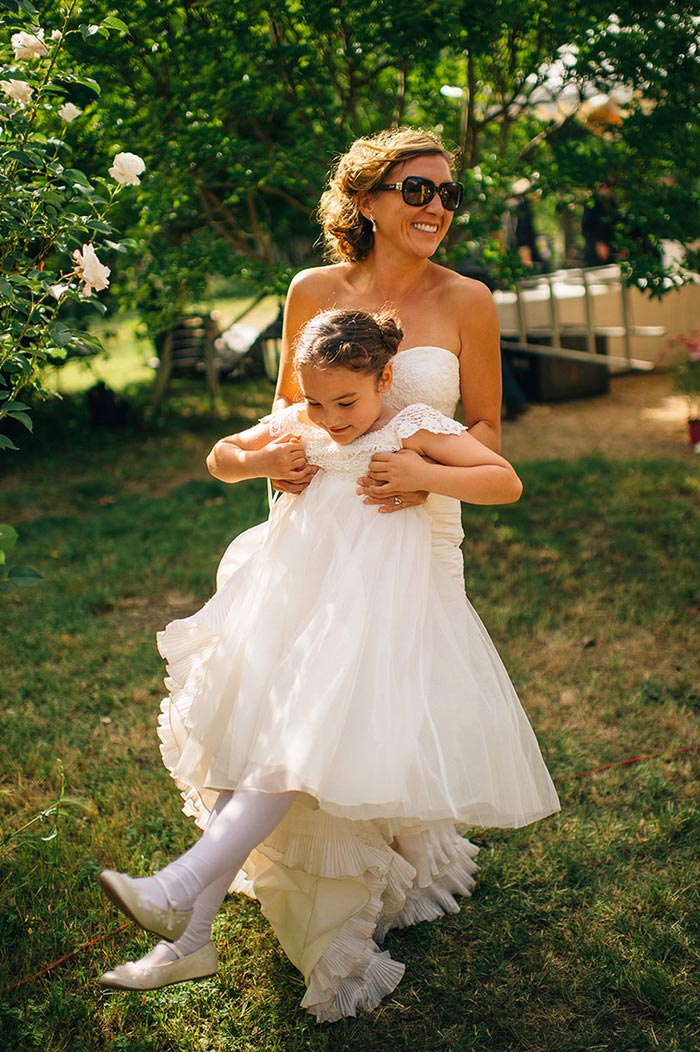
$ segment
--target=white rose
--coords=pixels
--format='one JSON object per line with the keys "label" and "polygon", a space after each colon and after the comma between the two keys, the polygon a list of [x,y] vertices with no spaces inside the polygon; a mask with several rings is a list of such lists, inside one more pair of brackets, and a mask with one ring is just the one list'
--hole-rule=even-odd
{"label": "white rose", "polygon": [[109,175],[121,184],[134,185],[140,184],[139,174],[140,176],[145,169],[145,162],[137,155],[127,152],[122,152],[115,155],[113,166],[109,170]]}
{"label": "white rose", "polygon": [[84,283],[82,291],[83,295],[88,296],[92,293],[93,289],[98,292],[108,287],[109,281],[110,268],[102,264],[99,260],[93,246],[89,244],[83,244],[82,251],[77,249],[73,253],[72,257],[75,262],[74,271],[79,281]]}
{"label": "white rose", "polygon": [[71,102],[66,102],[57,112],[60,117],[67,123],[70,123],[80,115],[82,111]]}
{"label": "white rose", "polygon": [[26,82],[19,80],[4,80],[0,82],[0,86],[5,94],[24,107],[29,104],[34,90]]}
{"label": "white rose", "polygon": [[15,52],[15,59],[19,59],[26,58],[30,59],[42,57],[48,53],[48,49],[44,41],[44,29],[39,29],[36,34],[29,33],[21,31],[12,35],[11,42]]}
{"label": "white rose", "polygon": [[68,290],[69,286],[61,284],[56,284],[49,286],[49,292],[53,298],[57,301],[59,301],[65,292]]}
{"label": "white rose", "polygon": [[51,34],[51,40],[55,42],[61,41],[63,37],[63,33],[58,29],[54,29]]}

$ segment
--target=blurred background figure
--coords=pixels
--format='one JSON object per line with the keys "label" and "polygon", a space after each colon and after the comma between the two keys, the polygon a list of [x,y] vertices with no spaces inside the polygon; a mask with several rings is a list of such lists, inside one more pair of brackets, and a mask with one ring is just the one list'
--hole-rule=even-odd
{"label": "blurred background figure", "polygon": [[581,224],[581,230],[584,240],[584,266],[601,266],[616,262],[618,258],[616,243],[616,229],[622,218],[622,214],[613,196],[611,179],[599,183],[584,205]]}
{"label": "blurred background figure", "polygon": [[543,238],[537,233],[531,198],[541,193],[526,177],[513,182],[512,195],[507,201],[507,210],[504,216],[505,244],[507,249],[517,251],[522,264],[537,273],[543,273],[547,268],[548,261],[541,251]]}

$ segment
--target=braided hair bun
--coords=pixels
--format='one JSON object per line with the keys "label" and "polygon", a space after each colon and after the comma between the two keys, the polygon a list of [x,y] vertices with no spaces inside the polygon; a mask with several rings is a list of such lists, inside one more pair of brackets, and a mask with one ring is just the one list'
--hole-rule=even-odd
{"label": "braided hair bun", "polygon": [[308,365],[323,369],[336,366],[380,376],[389,362],[397,352],[403,333],[394,315],[387,311],[374,314],[365,311],[333,309],[321,312],[312,318],[300,333],[295,352],[295,366]]}

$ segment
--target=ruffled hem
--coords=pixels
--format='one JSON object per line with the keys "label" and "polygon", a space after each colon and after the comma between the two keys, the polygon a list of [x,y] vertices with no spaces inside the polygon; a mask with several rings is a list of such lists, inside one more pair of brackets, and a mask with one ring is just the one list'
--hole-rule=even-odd
{"label": "ruffled hem", "polygon": [[[405,830],[401,837],[392,838],[380,822],[357,822],[328,815],[303,798],[294,804],[281,824],[247,861],[232,889],[259,898],[263,911],[291,960],[303,972],[308,988],[302,1004],[319,1022],[331,1022],[375,1008],[399,983],[406,967],[378,946],[388,931],[459,911],[455,896],[469,896],[473,888],[477,848],[462,838],[448,822]],[[303,904],[293,901],[302,886]],[[364,891],[360,902],[351,891]]]}

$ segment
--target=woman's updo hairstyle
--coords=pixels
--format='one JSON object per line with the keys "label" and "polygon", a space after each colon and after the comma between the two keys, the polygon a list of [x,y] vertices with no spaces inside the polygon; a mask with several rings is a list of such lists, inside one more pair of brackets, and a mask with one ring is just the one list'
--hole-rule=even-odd
{"label": "woman's updo hairstyle", "polygon": [[359,200],[387,180],[391,169],[397,165],[420,156],[442,155],[452,169],[455,163],[454,156],[434,133],[406,127],[384,131],[372,137],[357,139],[339,160],[331,174],[328,188],[321,197],[317,215],[323,228],[323,238],[327,257],[333,262],[360,262],[367,257],[374,241],[371,223],[360,211]]}
{"label": "woman's updo hairstyle", "polygon": [[379,378],[397,351],[403,335],[395,317],[389,311],[372,314],[364,311],[334,309],[321,312],[313,317],[301,331],[295,349],[295,367],[306,365],[321,369],[340,367],[374,375]]}

